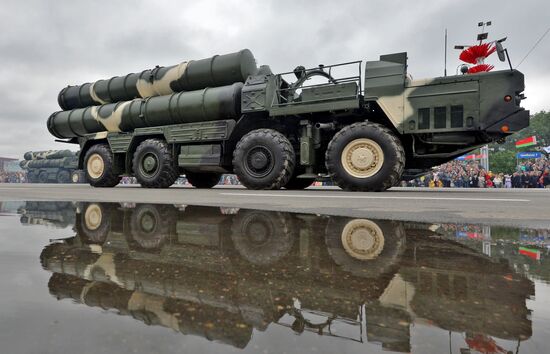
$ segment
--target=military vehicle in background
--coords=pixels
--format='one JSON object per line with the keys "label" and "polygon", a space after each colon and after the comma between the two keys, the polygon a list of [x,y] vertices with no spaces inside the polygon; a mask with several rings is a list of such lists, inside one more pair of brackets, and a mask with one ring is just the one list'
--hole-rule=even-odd
{"label": "military vehicle in background", "polygon": [[35,152],[29,151],[24,154],[24,160],[20,162],[20,167],[26,171],[28,183],[85,183],[85,175],[82,170],[78,170],[79,153],[68,150],[48,150]]}
{"label": "military vehicle in background", "polygon": [[52,228],[65,228],[74,226],[75,222],[75,206],[72,202],[52,201],[45,202],[41,201],[26,201],[22,206],[18,208],[17,213],[20,214],[20,223],[23,225],[41,225]]}
{"label": "military vehicle in background", "polygon": [[[197,188],[214,187],[222,173],[235,173],[243,185],[252,189],[303,189],[317,178],[330,178],[344,190],[382,191],[406,179],[413,177],[489,142],[499,141],[529,125],[529,112],[520,106],[524,89],[524,75],[516,69],[413,80],[407,70],[407,52],[383,55],[378,60],[366,62],[363,76],[361,61],[319,66],[309,69],[299,65],[291,72],[274,75],[267,65],[258,67],[251,52],[246,49],[239,52],[154,69],[65,88],[59,93],[58,102],[63,111],[53,113],[46,122],[50,133],[65,142],[78,143],[82,152],[78,162],[93,187],[112,187],[118,184],[122,175],[133,175],[144,188],[166,188],[173,184],[181,173]],[[498,43],[499,58],[504,58],[503,47]]]}
{"label": "military vehicle in background", "polygon": [[423,326],[472,336],[494,337],[519,342],[532,336],[531,314],[525,303],[534,293],[534,283],[525,276],[514,271],[505,259],[490,257],[431,231],[423,224],[225,208],[145,204],[81,203],[76,209],[74,237],[53,241],[43,249],[40,257],[42,266],[52,274],[48,284],[50,293],[58,300],[66,299],[133,318],[146,324],[167,327],[183,334],[198,336],[240,348],[248,347],[254,332],[284,327],[298,335],[307,332],[323,336],[334,336],[346,341],[376,343],[389,351],[411,353],[411,343],[422,342],[422,332],[414,329]]}

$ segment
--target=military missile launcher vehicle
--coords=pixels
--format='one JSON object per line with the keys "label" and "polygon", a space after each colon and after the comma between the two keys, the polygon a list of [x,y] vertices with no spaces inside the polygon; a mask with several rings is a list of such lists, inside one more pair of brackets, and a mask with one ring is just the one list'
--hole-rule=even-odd
{"label": "military missile launcher vehicle", "polygon": [[20,162],[20,167],[27,171],[27,177],[29,182],[34,183],[80,183],[84,182],[84,176],[83,171],[78,170],[79,153],[68,150],[49,150],[35,152],[29,151],[24,154],[24,160]]}
{"label": "military missile launcher vehicle", "polygon": [[[246,49],[239,52],[188,62],[66,88],[59,93],[58,101],[63,111],[52,113],[47,123],[50,133],[63,141],[79,144],[82,152],[78,164],[93,187],[114,187],[123,175],[133,175],[144,188],[168,188],[183,173],[196,188],[214,187],[222,173],[235,173],[242,184],[251,189],[305,189],[317,178],[330,178],[345,190],[382,191],[489,142],[499,141],[529,125],[529,112],[520,106],[524,89],[524,75],[514,69],[442,77],[413,81],[407,70],[407,53],[384,54],[376,61],[358,61],[307,69],[300,65],[290,73],[273,74],[268,66],[257,67],[252,53]],[[504,49],[499,45],[499,58]]]}

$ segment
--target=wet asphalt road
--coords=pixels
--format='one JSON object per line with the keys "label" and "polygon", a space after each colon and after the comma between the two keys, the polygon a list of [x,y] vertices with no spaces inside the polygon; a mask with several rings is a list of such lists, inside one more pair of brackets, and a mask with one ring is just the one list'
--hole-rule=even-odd
{"label": "wet asphalt road", "polygon": [[[534,354],[547,353],[550,333],[550,230],[450,223],[430,224],[246,209],[145,203],[78,203],[49,201],[0,202],[0,294],[0,352],[13,354],[182,353],[320,353],[511,353]],[[132,189],[118,188],[112,192],[134,193]],[[192,190],[174,190],[178,195]]]}
{"label": "wet asphalt road", "polygon": [[395,188],[383,193],[366,193],[346,192],[330,187],[313,187],[300,191],[255,191],[233,186],[221,186],[208,190],[200,190],[189,187],[174,187],[164,190],[145,189],[132,185],[106,189],[93,188],[87,185],[1,184],[0,189],[0,201],[19,200],[50,200],[170,203],[192,205],[204,205],[249,208],[347,216],[425,222],[479,223],[520,227],[543,228],[550,228],[550,189],[515,190]]}

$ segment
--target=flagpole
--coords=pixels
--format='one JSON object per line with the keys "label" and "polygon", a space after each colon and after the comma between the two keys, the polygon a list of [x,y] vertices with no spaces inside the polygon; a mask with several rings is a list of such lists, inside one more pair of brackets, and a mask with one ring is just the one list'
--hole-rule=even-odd
{"label": "flagpole", "polygon": [[489,171],[489,152],[488,145],[484,145],[486,146],[481,147],[481,163],[483,168],[487,171]]}

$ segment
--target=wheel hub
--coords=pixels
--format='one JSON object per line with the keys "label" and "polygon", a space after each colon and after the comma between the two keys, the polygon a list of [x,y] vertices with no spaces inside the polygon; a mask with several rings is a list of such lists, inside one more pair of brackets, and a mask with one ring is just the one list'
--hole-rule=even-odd
{"label": "wheel hub", "polygon": [[142,216],[142,217],[140,221],[141,229],[146,232],[149,233],[154,230],[156,225],[156,221],[153,215],[147,213]]}
{"label": "wheel hub", "polygon": [[362,138],[354,140],[347,144],[343,150],[341,157],[341,163],[346,172],[354,177],[361,178],[366,178],[375,175],[382,167],[384,160],[384,154],[380,145],[371,139]]}
{"label": "wheel hub", "polygon": [[96,204],[92,204],[86,209],[84,217],[85,223],[87,229],[93,231],[97,229],[98,229],[101,224],[102,218],[102,212],[100,207]]}
{"label": "wheel hub", "polygon": [[380,227],[370,220],[362,219],[355,219],[346,224],[342,232],[342,245],[347,253],[354,258],[362,260],[374,259],[381,253],[384,247],[384,236]]}
{"label": "wheel hub", "polygon": [[268,158],[263,151],[258,151],[254,153],[253,153],[251,157],[251,165],[256,169],[261,169],[265,167],[266,166],[268,162]]}
{"label": "wheel hub", "polygon": [[363,147],[361,147],[354,150],[351,154],[351,160],[353,165],[360,169],[365,169],[369,166],[374,162],[375,156],[371,150],[367,148]]}
{"label": "wheel hub", "polygon": [[87,164],[87,169],[88,173],[91,177],[95,179],[100,178],[103,173],[105,168],[103,159],[100,154],[95,153],[89,157]]}
{"label": "wheel hub", "polygon": [[269,234],[270,236],[269,228],[263,223],[255,222],[247,226],[247,230],[246,234],[249,235],[249,239],[252,244],[262,244],[269,240]]}
{"label": "wheel hub", "polygon": [[155,156],[151,154],[149,154],[144,157],[142,164],[144,172],[150,173],[156,170],[158,165],[158,162]]}
{"label": "wheel hub", "polygon": [[269,149],[263,146],[257,146],[248,151],[247,158],[245,164],[246,170],[253,176],[257,178],[261,178],[267,176],[272,170],[274,165],[274,161],[273,156]]}

